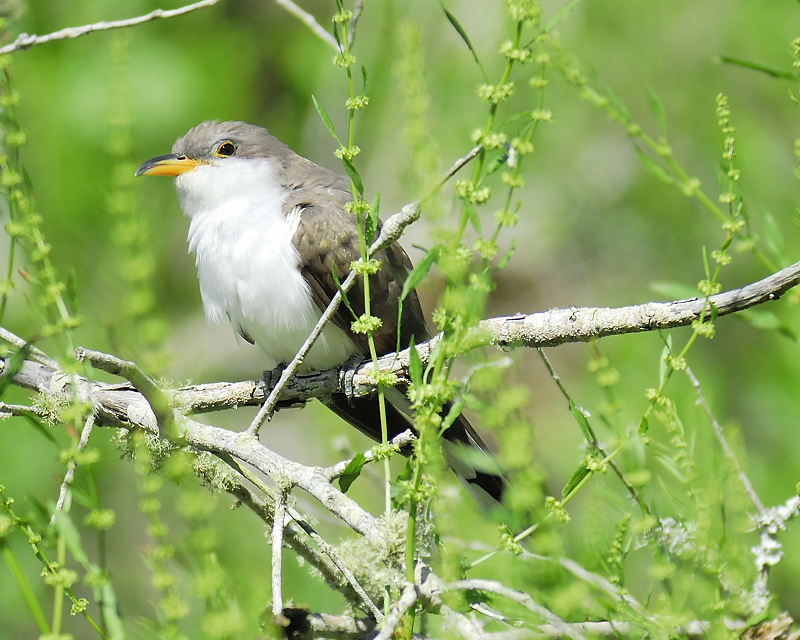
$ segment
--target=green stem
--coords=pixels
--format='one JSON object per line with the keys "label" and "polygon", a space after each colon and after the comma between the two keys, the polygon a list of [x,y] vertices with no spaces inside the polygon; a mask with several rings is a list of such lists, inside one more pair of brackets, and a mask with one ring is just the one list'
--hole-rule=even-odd
{"label": "green stem", "polygon": [[20,591],[41,635],[50,635],[50,628],[45,615],[38,602],[32,588],[28,582],[13,552],[7,543],[0,541],[0,549],[2,549],[2,556]]}

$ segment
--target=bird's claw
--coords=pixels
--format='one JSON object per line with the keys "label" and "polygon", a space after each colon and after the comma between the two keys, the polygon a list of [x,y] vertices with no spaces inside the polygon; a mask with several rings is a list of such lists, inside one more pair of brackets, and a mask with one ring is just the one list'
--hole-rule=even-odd
{"label": "bird's claw", "polygon": [[276,386],[280,379],[286,366],[285,364],[281,363],[274,368],[262,372],[261,383],[265,398],[267,398]]}
{"label": "bird's claw", "polygon": [[356,354],[347,360],[342,366],[339,371],[339,379],[340,387],[348,400],[348,404],[352,407],[354,404],[354,399],[353,380],[358,367],[362,360],[362,356]]}

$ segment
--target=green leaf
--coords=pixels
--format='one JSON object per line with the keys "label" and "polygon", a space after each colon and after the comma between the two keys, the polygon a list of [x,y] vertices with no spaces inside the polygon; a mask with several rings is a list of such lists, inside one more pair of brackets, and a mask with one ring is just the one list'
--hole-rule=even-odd
{"label": "green leaf", "polygon": [[776,331],[796,342],[800,342],[800,336],[792,326],[782,321],[777,315],[772,312],[759,309],[747,309],[737,312],[736,316],[756,328],[767,331]]}
{"label": "green leaf", "polygon": [[773,77],[796,81],[798,76],[793,72],[766,64],[729,56],[722,56],[717,59],[724,64],[729,64],[761,72]]}
{"label": "green leaf", "polygon": [[667,171],[644,153],[638,146],[634,146],[638,156],[647,171],[660,180],[668,184],[674,184],[675,180]]}
{"label": "green leaf", "polygon": [[482,235],[481,230],[481,224],[480,219],[474,206],[469,202],[465,202],[464,210],[473,228],[480,237]]}
{"label": "green leaf", "polygon": [[352,319],[357,319],[358,317],[354,310],[349,302],[346,292],[342,291],[341,283],[335,271],[335,266],[333,266],[331,272],[332,277],[336,285],[337,289],[341,294],[342,302],[350,312],[354,318]]}
{"label": "green leaf", "polygon": [[455,29],[467,46],[480,69],[485,79],[487,78],[484,68],[472,43],[467,33],[454,15],[445,7],[443,2],[440,0],[440,4],[448,20]]}
{"label": "green leaf", "polygon": [[361,67],[362,75],[362,94],[366,91],[368,75],[367,77],[367,71],[366,67],[362,65]]}
{"label": "green leaf", "polygon": [[659,388],[663,388],[665,382],[673,370],[668,361],[668,356],[672,354],[672,336],[667,334],[665,341],[665,345],[662,350],[659,362]]}
{"label": "green leaf", "polygon": [[10,386],[13,378],[20,370],[30,351],[31,343],[26,342],[19,351],[13,352],[6,358],[2,377],[0,377],[0,398],[4,394],[5,390]]}
{"label": "green leaf", "polygon": [[366,462],[366,458],[363,453],[357,453],[348,464],[339,479],[339,486],[342,492],[346,493],[355,480],[359,477]]}
{"label": "green leaf", "polygon": [[508,157],[508,153],[503,152],[501,153],[497,153],[491,161],[487,164],[486,169],[485,177],[493,174],[500,169],[507,166]]}
{"label": "green leaf", "polygon": [[763,216],[762,224],[765,241],[769,250],[771,251],[781,265],[786,264],[786,260],[784,252],[785,245],[784,242],[784,235],[782,230],[773,216],[769,212],[765,212]]}
{"label": "green leaf", "polygon": [[617,113],[622,118],[622,122],[626,125],[630,123],[630,113],[628,107],[620,96],[609,87],[604,87],[603,91],[611,106]]}
{"label": "green leaf", "polygon": [[366,244],[369,246],[373,242],[379,219],[380,197],[380,192],[376,190],[376,194],[371,205],[369,215],[365,222],[365,234]]}
{"label": "green leaf", "polygon": [[584,0],[568,0],[565,4],[561,6],[546,24],[543,30],[545,33],[550,31],[554,28],[574,11]]}
{"label": "green leaf", "polygon": [[341,142],[335,131],[334,127],[331,120],[323,107],[312,93],[312,100],[317,111],[321,118],[323,122],[326,126],[332,136],[340,146],[344,146]]}
{"label": "green leaf", "polygon": [[649,284],[650,290],[671,301],[697,298],[699,293],[696,287],[693,287],[677,281],[656,281]]}
{"label": "green leaf", "polygon": [[55,514],[55,526],[65,543],[67,548],[74,559],[83,566],[89,566],[90,564],[88,557],[82,547],[80,534],[69,515],[63,511],[57,511]]}
{"label": "green leaf", "polygon": [[662,102],[652,88],[648,87],[646,89],[649,103],[662,137],[666,138],[667,134],[666,118],[664,108]]}
{"label": "green leaf", "polygon": [[594,439],[591,432],[591,428],[586,417],[583,413],[574,403],[570,397],[569,402],[569,409],[576,421],[579,425],[587,441],[593,441]]}
{"label": "green leaf", "polygon": [[416,385],[422,384],[423,380],[422,362],[416,349],[412,346],[409,350],[409,376],[412,383]]}
{"label": "green leaf", "polygon": [[404,300],[407,296],[424,278],[428,273],[434,262],[437,262],[441,250],[441,246],[437,246],[426,252],[425,256],[416,264],[404,282],[402,291],[400,297],[400,301]]}
{"label": "green leaf", "polygon": [[450,405],[448,412],[442,421],[439,431],[440,437],[455,421],[460,416],[465,404],[465,400],[463,396]]}
{"label": "green leaf", "polygon": [[510,247],[498,263],[497,270],[498,271],[502,270],[508,263],[512,257],[515,250],[516,242],[516,238],[512,238]]}
{"label": "green leaf", "polygon": [[360,176],[352,161],[346,158],[342,158],[343,164],[348,175],[352,181],[357,191],[359,196],[363,197],[364,187]]}
{"label": "green leaf", "polygon": [[572,492],[575,488],[590,472],[587,466],[583,463],[574,470],[566,484],[563,488],[561,493],[563,498]]}

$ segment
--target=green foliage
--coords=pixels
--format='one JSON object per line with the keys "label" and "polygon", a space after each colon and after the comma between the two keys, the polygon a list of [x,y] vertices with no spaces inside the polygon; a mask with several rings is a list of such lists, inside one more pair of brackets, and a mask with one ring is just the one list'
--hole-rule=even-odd
{"label": "green foliage", "polygon": [[[651,288],[666,299],[708,296],[758,278],[797,259],[800,229],[793,219],[800,166],[800,138],[795,135],[800,41],[775,6],[725,6],[725,24],[711,24],[697,3],[679,7],[511,0],[502,7],[421,2],[395,7],[366,6],[360,22],[340,1],[326,9],[340,52],[334,55],[306,27],[275,8],[260,17],[249,7],[220,6],[177,19],[35,47],[0,59],[0,174],[6,242],[0,285],[1,323],[60,359],[65,370],[93,375],[68,361],[78,342],[129,357],[151,373],[208,379],[251,377],[260,365],[238,356],[211,366],[199,354],[227,351],[188,319],[199,315],[192,264],[184,259],[183,226],[165,190],[146,194],[133,180],[133,168],[203,118],[254,120],[318,163],[340,161],[356,196],[350,209],[362,229],[361,278],[380,268],[366,253],[376,228],[380,199],[369,205],[363,195],[379,186],[386,211],[413,199],[423,204],[423,222],[411,232],[426,252],[409,251],[416,265],[400,296],[419,289],[442,336],[427,363],[411,356],[409,398],[416,410],[414,456],[398,478],[385,440],[376,457],[383,477],[376,481],[359,453],[340,477],[340,488],[358,500],[379,485],[367,504],[386,513],[385,543],[347,540],[336,551],[372,596],[394,602],[402,590],[390,568],[414,580],[414,559],[426,559],[448,580],[486,576],[524,592],[567,621],[610,620],[630,624],[629,637],[666,636],[698,619],[709,622],[709,635],[729,637],[724,620],[761,621],[800,606],[798,537],[792,504],[800,448],[793,433],[797,404],[798,296],[727,319],[709,303],[691,329],[591,343],[587,350],[552,349],[542,368],[531,353],[473,352],[478,320],[503,313],[584,304],[610,306],[647,301]],[[1,424],[0,588],[11,596],[0,607],[10,637],[254,637],[269,595],[267,550],[253,515],[217,507],[241,478],[220,460],[147,435],[122,433],[115,444],[92,429],[86,397],[62,405],[37,399],[37,418],[14,417]],[[498,460],[513,481],[506,506],[518,518],[500,526],[470,509],[447,473],[439,438],[464,406],[496,443]],[[297,420],[288,437],[314,465],[337,461],[329,441],[341,428],[282,414],[275,422]],[[320,579],[293,565],[285,568],[285,593],[327,613],[342,605]],[[41,0],[3,33],[43,33],[74,24],[76,13]],[[491,605],[514,620],[541,625],[539,616],[492,595]],[[112,20],[125,3],[86,1],[78,14]],[[475,159],[443,187],[441,168],[479,145]],[[366,286],[366,312],[353,323],[367,336],[378,328]],[[487,591],[472,590],[447,602],[466,611],[470,599],[487,600]],[[402,633],[438,625],[410,612]],[[672,39],[688,26],[707,30],[705,37]],[[749,478],[767,509],[754,502],[741,477]],[[5,402],[26,398],[11,386],[2,385]],[[748,53],[730,57],[731,42],[748,42]],[[62,506],[56,510],[60,481],[70,473]],[[119,447],[135,462],[119,462]]]}

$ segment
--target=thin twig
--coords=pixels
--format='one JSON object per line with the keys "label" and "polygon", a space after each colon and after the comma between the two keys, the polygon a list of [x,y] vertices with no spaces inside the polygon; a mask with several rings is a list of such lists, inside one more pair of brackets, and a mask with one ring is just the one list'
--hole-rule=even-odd
{"label": "thin twig", "polygon": [[[51,517],[51,524],[55,524],[56,514],[61,511],[64,507],[68,493],[69,486],[73,480],[75,471],[77,467],[77,460],[73,459],[69,465],[60,488],[59,495],[54,512]],[[95,417],[94,413],[90,413],[86,420],[85,424],[76,447],[76,453],[83,451],[87,445],[95,422]]]}
{"label": "thin twig", "polygon": [[697,395],[697,399],[696,403],[702,407],[711,423],[717,438],[725,454],[743,486],[744,490],[756,509],[760,516],[766,511],[764,507],[728,442],[724,434],[722,427],[717,421],[703,392],[700,384],[690,367],[686,366],[685,372],[694,388]]}
{"label": "thin twig", "polygon": [[356,29],[358,21],[361,16],[363,9],[363,0],[356,0],[356,2],[353,11],[353,15],[348,24],[347,32],[348,42],[348,48],[352,49],[355,43]]}
{"label": "thin twig", "polygon": [[289,507],[288,511],[289,515],[317,545],[320,552],[326,556],[330,560],[361,599],[360,607],[365,608],[378,622],[382,621],[384,617],[383,613],[375,604],[351,571],[335,552],[332,546],[319,535],[301,514],[294,509]]}
{"label": "thin twig", "polygon": [[[390,440],[389,445],[397,450],[399,450],[415,441],[417,437],[408,429]],[[324,471],[332,481],[341,476],[352,461],[351,459],[340,462],[325,469]],[[374,457],[373,449],[369,449],[361,454],[365,457],[365,462],[369,462],[373,461]]]}
{"label": "thin twig", "polygon": [[66,28],[43,36],[31,35],[25,33],[19,34],[14,42],[0,48],[0,55],[8,54],[18,50],[23,50],[38,45],[54,41],[77,38],[94,32],[135,26],[152,20],[172,18],[181,15],[216,4],[221,0],[201,0],[201,1],[173,10],[167,10],[157,9],[145,15],[129,19],[107,22],[106,21],[75,27]]}
{"label": "thin twig", "polygon": [[272,589],[272,612],[274,616],[280,615],[283,610],[282,587],[282,555],[287,493],[281,490],[276,497],[274,505],[274,512],[271,538],[272,554],[272,563],[271,561],[272,577],[271,583]]}
{"label": "thin twig", "polygon": [[440,610],[444,620],[446,628],[451,629],[457,633],[466,640],[483,640],[485,636],[480,627],[471,619],[462,613],[457,611],[446,605],[442,605]]}
{"label": "thin twig", "polygon": [[134,362],[123,360],[112,355],[80,347],[75,350],[75,359],[80,362],[87,361],[93,366],[113,375],[122,377],[130,382],[146,399],[153,411],[160,429],[169,434],[176,434],[175,415],[170,405],[170,401],[162,390],[153,379],[146,375]]}
{"label": "thin twig", "polygon": [[394,632],[400,622],[408,610],[416,603],[418,596],[417,590],[414,585],[410,584],[404,588],[400,598],[393,604],[389,615],[385,618],[382,629],[374,638],[374,640],[388,640],[393,637]]}
{"label": "thin twig", "polygon": [[47,410],[43,408],[0,402],[0,417],[6,417],[10,415],[25,417],[37,418],[47,420],[49,416]]}
{"label": "thin twig", "polygon": [[551,377],[556,384],[562,394],[576,409],[586,420],[586,427],[592,440],[591,444],[606,460],[632,497],[646,514],[650,515],[651,511],[643,497],[636,487],[630,482],[620,466],[616,462],[605,450],[601,445],[595,433],[593,428],[589,425],[588,420],[591,416],[590,412],[574,401],[545,353],[542,348],[537,348],[537,352],[545,365]]}
{"label": "thin twig", "polygon": [[277,4],[299,19],[318,37],[324,42],[330,46],[336,51],[341,51],[339,46],[332,34],[325,30],[311,14],[307,12],[290,0],[274,0]]}
{"label": "thin twig", "polygon": [[504,597],[521,605],[561,631],[563,635],[578,640],[585,640],[585,636],[574,629],[562,619],[545,607],[536,603],[529,594],[512,589],[497,581],[481,579],[470,579],[452,582],[446,585],[446,590],[471,590],[488,592]]}
{"label": "thin twig", "polygon": [[[247,435],[256,436],[264,422],[271,416],[281,394],[330,320],[337,311],[343,297],[355,283],[357,276],[356,271],[352,270],[335,294],[314,329],[309,336],[290,364],[284,369],[278,382],[246,431]],[[400,212],[393,214],[383,225],[379,236],[373,243],[368,251],[370,256],[390,245],[398,239],[408,225],[419,219],[420,211],[419,206],[414,203],[403,206]]]}
{"label": "thin twig", "polygon": [[55,369],[59,368],[58,362],[37,348],[30,342],[1,327],[0,328],[0,339],[10,344],[18,349],[27,349],[30,359],[51,367]]}

